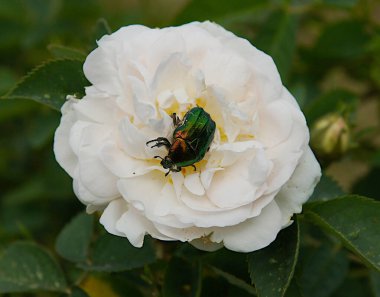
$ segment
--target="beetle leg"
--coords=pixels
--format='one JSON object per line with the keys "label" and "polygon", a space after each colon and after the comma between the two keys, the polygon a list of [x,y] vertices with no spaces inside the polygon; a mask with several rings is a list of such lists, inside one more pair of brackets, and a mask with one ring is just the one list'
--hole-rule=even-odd
{"label": "beetle leg", "polygon": [[157,143],[152,146],[151,147],[151,148],[164,146],[169,149],[171,145],[168,139],[163,137],[158,137],[158,138],[151,140],[147,142],[146,143],[147,146],[149,143],[155,142]]}
{"label": "beetle leg", "polygon": [[194,164],[191,165],[194,169],[195,172],[197,170],[195,165]]}
{"label": "beetle leg", "polygon": [[173,124],[176,128],[178,126],[181,121],[177,115],[176,113],[173,113],[171,116],[173,120]]}

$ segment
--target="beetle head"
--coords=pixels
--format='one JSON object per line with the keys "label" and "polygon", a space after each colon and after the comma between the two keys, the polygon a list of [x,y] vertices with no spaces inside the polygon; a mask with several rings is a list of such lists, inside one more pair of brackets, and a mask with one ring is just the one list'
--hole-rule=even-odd
{"label": "beetle head", "polygon": [[163,168],[168,169],[174,169],[176,167],[173,161],[167,156],[159,163],[161,164]]}
{"label": "beetle head", "polygon": [[159,156],[155,156],[154,158],[160,158],[161,160],[160,165],[165,169],[169,169],[169,171],[164,175],[167,176],[170,172],[170,171],[174,172],[178,172],[181,171],[181,167],[179,167],[171,160],[169,156],[167,156],[164,158],[163,158]]}

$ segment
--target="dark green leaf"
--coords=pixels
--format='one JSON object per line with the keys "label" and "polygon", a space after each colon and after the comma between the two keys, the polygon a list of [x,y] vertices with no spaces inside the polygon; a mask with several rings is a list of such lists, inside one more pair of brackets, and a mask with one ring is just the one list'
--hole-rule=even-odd
{"label": "dark green leaf", "polygon": [[[96,41],[98,40],[105,35],[108,35],[112,33],[112,31],[106,19],[102,18],[101,18],[97,20],[94,32],[93,40]],[[96,43],[94,46],[97,47]]]}
{"label": "dark green leaf", "polygon": [[376,271],[371,271],[370,274],[370,280],[371,288],[373,292],[374,297],[380,297],[380,273]]}
{"label": "dark green leaf", "polygon": [[350,275],[349,273],[347,277],[342,284],[331,296],[332,297],[376,297],[378,296],[373,296],[369,286],[368,279],[365,277],[361,277],[354,274]]}
{"label": "dark green leaf", "polygon": [[57,60],[46,63],[39,66],[32,71],[20,81],[16,87],[3,97],[7,99],[30,99],[47,105],[57,110],[59,110],[62,105],[65,101],[67,95],[75,95],[78,97],[84,96],[84,87],[89,84],[83,73],[82,66],[82,62],[78,60]]}
{"label": "dark green leaf", "polygon": [[378,183],[380,179],[380,168],[378,165],[377,167],[373,167],[368,173],[368,174],[363,177],[355,184],[353,188],[353,192],[357,194],[369,197],[371,197],[377,200],[380,200],[380,188],[378,184]]}
{"label": "dark green leaf", "polygon": [[329,201],[317,204],[305,210],[306,217],[341,239],[344,244],[351,250],[360,257],[370,266],[380,271],[380,216],[380,202],[363,197],[352,195],[348,195]]}
{"label": "dark green leaf", "polygon": [[308,202],[323,201],[331,200],[331,199],[335,198],[344,194],[343,190],[341,188],[332,178],[325,174],[323,174],[320,181],[317,185],[312,195],[309,199]]}
{"label": "dark green leaf", "polygon": [[247,283],[250,283],[251,281],[248,271],[247,259],[246,254],[242,253],[233,252],[226,249],[222,249],[215,252],[207,254],[202,259],[202,263],[207,264],[229,274],[230,274],[242,280]]}
{"label": "dark green leaf", "polygon": [[74,287],[71,292],[70,297],[89,297],[87,293],[80,288],[78,287]]}
{"label": "dark green leaf", "polygon": [[260,0],[253,1],[251,0],[241,0],[233,2],[231,1],[207,0],[192,0],[177,18],[176,23],[187,23],[191,21],[203,21],[210,20],[214,21],[219,20],[223,20],[227,16],[240,13],[252,9],[256,8],[266,3],[266,1]]}
{"label": "dark green leaf", "polygon": [[54,291],[62,292],[67,290],[67,285],[62,271],[55,260],[43,249],[34,243],[26,242],[17,242],[8,247],[8,248],[2,255],[0,259],[0,293],[15,292],[23,292],[35,290]]}
{"label": "dark green leaf", "polygon": [[170,262],[165,275],[165,279],[163,289],[163,296],[166,297],[199,297],[201,293],[202,280],[201,275],[201,265],[199,261],[188,262],[182,259],[174,257]]}
{"label": "dark green leaf", "polygon": [[5,67],[0,67],[0,96],[4,94],[6,92],[17,82],[17,78],[15,73],[10,69]]}
{"label": "dark green leaf", "polygon": [[336,112],[340,113],[347,110],[351,111],[355,110],[358,103],[358,99],[356,95],[348,91],[339,89],[330,91],[324,94],[316,100],[313,101],[307,108],[305,112],[309,125],[311,125],[319,118],[329,113]]}
{"label": "dark green leaf", "polygon": [[295,278],[293,278],[286,292],[285,297],[302,297],[304,296],[301,291],[299,286],[296,281]]}
{"label": "dark green leaf", "polygon": [[26,100],[7,100],[5,99],[1,100],[0,98],[0,122],[2,122],[7,121],[7,120],[16,118],[17,116],[21,116],[26,115],[34,110],[35,110],[38,105],[38,104],[32,101]]}
{"label": "dark green leaf", "polygon": [[269,18],[259,32],[257,37],[255,40],[255,45],[262,50],[270,55],[274,60],[283,80],[286,81],[291,67],[295,51],[295,42],[297,26],[297,20],[295,16],[286,11],[275,11]]}
{"label": "dark green leaf", "polygon": [[369,40],[368,36],[365,30],[364,24],[360,22],[349,20],[351,21],[343,21],[326,26],[316,44],[314,51],[317,55],[321,57],[334,59],[355,58],[365,53]]}
{"label": "dark green leaf", "polygon": [[56,242],[56,249],[59,254],[64,258],[70,261],[75,262],[83,262],[88,260],[88,251],[93,231],[93,217],[85,213],[82,213],[73,218],[73,220],[66,225],[59,235]]}
{"label": "dark green leaf", "polygon": [[132,246],[126,238],[114,236],[109,234],[106,234],[98,238],[91,254],[92,258],[91,264],[83,264],[80,266],[87,270],[96,271],[115,272],[128,270],[140,267],[142,267],[155,261],[156,257],[154,248],[150,240],[145,240],[144,246],[141,248],[136,248]]}
{"label": "dark green leaf", "polygon": [[342,283],[348,271],[348,267],[349,265],[346,253],[328,243],[324,242],[323,244],[314,248],[309,247],[301,249],[299,265],[297,271],[297,277],[298,283],[304,296],[311,297],[328,297]]}
{"label": "dark green leaf", "polygon": [[350,8],[354,6],[358,3],[358,0],[323,0],[324,3],[328,5],[340,7],[346,8]]}
{"label": "dark green leaf", "polygon": [[250,294],[255,295],[256,295],[256,291],[253,286],[250,285],[243,280],[227,272],[221,270],[217,268],[211,266],[211,270],[217,275],[223,278],[229,283],[245,291]]}
{"label": "dark green leaf", "polygon": [[74,59],[83,60],[86,58],[86,54],[80,50],[56,44],[51,44],[48,46],[48,50],[50,51],[54,58],[59,59]]}
{"label": "dark green leaf", "polygon": [[275,241],[269,246],[261,250],[248,254],[248,260],[249,270],[252,281],[256,287],[257,295],[260,297],[271,297],[284,296],[293,276],[298,256],[299,242],[299,229],[296,221],[293,225],[281,231]]}

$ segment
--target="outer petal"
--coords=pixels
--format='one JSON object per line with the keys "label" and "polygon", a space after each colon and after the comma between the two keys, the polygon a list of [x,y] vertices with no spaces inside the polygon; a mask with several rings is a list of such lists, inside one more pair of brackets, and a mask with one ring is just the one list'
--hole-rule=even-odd
{"label": "outer petal", "polygon": [[128,209],[127,203],[122,199],[116,199],[112,201],[111,201],[105,209],[99,221],[109,233],[120,236],[121,236],[125,235],[123,233],[117,230],[116,225],[117,222]]}
{"label": "outer petal", "polygon": [[295,213],[300,213],[302,209],[302,204],[305,203],[312,193],[321,176],[321,169],[310,148],[308,147],[289,181],[284,185],[278,194],[275,199],[282,213],[282,225],[285,226],[289,223],[291,216]]}
{"label": "outer petal", "polygon": [[161,234],[147,218],[133,207],[130,206],[129,208],[116,223],[116,230],[126,236],[132,245],[136,247],[142,247],[145,234],[149,234],[153,237],[159,239],[168,241],[173,240],[178,240],[175,238],[171,238]]}
{"label": "outer petal", "polygon": [[71,147],[68,140],[72,126],[73,126],[77,119],[75,114],[73,111],[73,105],[75,105],[77,101],[73,100],[69,100],[62,107],[62,116],[60,124],[55,133],[54,140],[54,150],[55,156],[57,161],[64,170],[72,177],[74,177],[74,173],[77,165],[78,160]]}
{"label": "outer petal", "polygon": [[242,223],[234,226],[219,228],[214,231],[211,236],[211,241],[216,242],[223,242],[226,248],[239,252],[251,252],[265,247],[271,243],[276,238],[277,234],[281,229],[281,218],[282,220],[281,212],[275,201],[273,201],[264,208],[259,216],[249,219]]}

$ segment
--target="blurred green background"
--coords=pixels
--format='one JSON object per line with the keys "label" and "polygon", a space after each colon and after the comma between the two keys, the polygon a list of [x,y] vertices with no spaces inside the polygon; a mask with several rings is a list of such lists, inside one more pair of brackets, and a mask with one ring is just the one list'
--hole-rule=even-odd
{"label": "blurred green background", "polygon": [[[283,81],[297,99],[306,116],[310,127],[317,127],[312,130],[313,146],[325,172],[347,193],[357,193],[380,200],[380,128],[379,124],[380,72],[380,1],[372,0],[176,0],[0,0],[0,94],[4,97],[0,105],[0,253],[10,243],[20,239],[31,239],[53,250],[55,238],[67,221],[84,208],[73,195],[71,180],[55,161],[52,149],[52,139],[60,118],[60,113],[32,101],[24,100],[8,100],[6,94],[24,75],[43,62],[57,57],[68,48],[74,49],[78,56],[86,56],[96,45],[95,40],[100,37],[106,20],[112,32],[125,25],[138,23],[153,27],[176,25],[192,21],[212,20],[248,40],[257,47],[272,55],[279,69]],[[90,279],[81,284],[94,296],[125,296],[114,291],[106,281]],[[364,283],[345,281],[351,288],[343,293],[336,289],[333,296],[368,296]]]}

